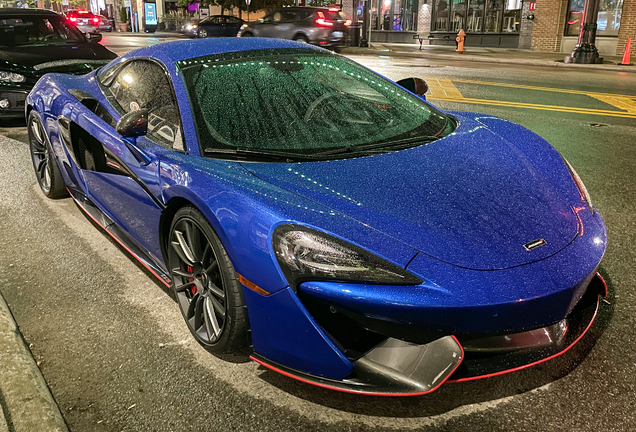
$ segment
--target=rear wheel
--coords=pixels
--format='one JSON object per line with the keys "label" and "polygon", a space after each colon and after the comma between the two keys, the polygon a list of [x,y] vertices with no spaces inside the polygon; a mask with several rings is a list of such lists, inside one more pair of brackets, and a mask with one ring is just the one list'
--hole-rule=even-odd
{"label": "rear wheel", "polygon": [[309,43],[307,37],[301,34],[297,35],[292,39],[295,41],[303,43]]}
{"label": "rear wheel", "polygon": [[254,37],[254,36],[251,32],[247,32],[245,33],[244,33],[240,36],[243,37]]}
{"label": "rear wheel", "polygon": [[37,180],[44,195],[52,199],[61,198],[67,196],[67,192],[51,147],[42,124],[38,116],[33,110],[29,115],[28,120],[28,132],[31,156]]}
{"label": "rear wheel", "polygon": [[198,342],[209,351],[215,353],[235,353],[247,346],[247,324],[243,298],[237,275],[226,251],[212,228],[203,215],[197,209],[188,206],[178,210],[171,225],[170,231],[167,257],[175,294],[181,311],[190,331]]}
{"label": "rear wheel", "polygon": [[207,38],[208,36],[208,34],[206,30],[201,28],[201,29],[198,30],[197,35],[200,38]]}

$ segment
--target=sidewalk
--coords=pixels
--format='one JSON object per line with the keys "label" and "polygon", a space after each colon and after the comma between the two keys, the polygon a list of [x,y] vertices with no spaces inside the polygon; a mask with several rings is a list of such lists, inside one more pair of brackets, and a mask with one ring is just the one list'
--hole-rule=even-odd
{"label": "sidewalk", "polygon": [[541,52],[528,50],[507,48],[465,47],[465,54],[455,53],[455,45],[428,45],[428,41],[425,40],[421,50],[418,44],[376,43],[372,43],[370,48],[350,47],[342,49],[341,54],[382,55],[400,57],[433,59],[445,59],[457,61],[466,61],[534,66],[541,66],[580,69],[591,69],[626,72],[636,72],[636,66],[621,66],[617,65],[622,61],[622,56],[603,56],[604,64],[569,64],[564,62],[565,53],[547,52]]}
{"label": "sidewalk", "polygon": [[68,429],[41,373],[24,341],[11,312],[0,293],[0,432],[68,432]]}

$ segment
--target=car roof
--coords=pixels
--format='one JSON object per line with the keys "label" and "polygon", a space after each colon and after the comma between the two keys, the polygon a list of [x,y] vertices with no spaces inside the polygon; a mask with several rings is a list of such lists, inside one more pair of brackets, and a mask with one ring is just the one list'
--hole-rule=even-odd
{"label": "car roof", "polygon": [[59,14],[53,11],[46,10],[42,9],[38,9],[32,8],[34,9],[16,8],[0,8],[0,16],[9,15],[13,16],[18,15],[41,15],[45,16],[48,15],[52,15],[59,16]]}
{"label": "car roof", "polygon": [[210,55],[253,50],[276,49],[314,49],[318,51],[324,51],[326,50],[311,45],[289,40],[266,38],[248,38],[227,37],[223,38],[206,38],[190,40],[182,40],[163,43],[129,52],[123,56],[127,58],[138,57],[156,57],[165,62],[175,62],[188,59]]}

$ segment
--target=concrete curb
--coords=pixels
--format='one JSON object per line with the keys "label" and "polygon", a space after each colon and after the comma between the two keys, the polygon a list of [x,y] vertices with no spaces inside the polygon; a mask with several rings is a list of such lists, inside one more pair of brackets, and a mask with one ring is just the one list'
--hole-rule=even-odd
{"label": "concrete curb", "polygon": [[0,431],[23,432],[69,432],[58,407],[51,394],[46,382],[43,377],[22,337],[8,306],[0,292],[0,409]]}
{"label": "concrete curb", "polygon": [[345,55],[348,54],[371,55],[383,55],[397,57],[428,59],[447,59],[457,61],[466,61],[505,64],[533,66],[584,69],[590,69],[636,73],[636,67],[598,64],[591,65],[581,64],[571,64],[552,60],[530,59],[519,59],[503,57],[499,58],[462,54],[449,54],[429,53],[425,50],[414,52],[390,51],[383,51],[371,48],[344,48],[341,53]]}

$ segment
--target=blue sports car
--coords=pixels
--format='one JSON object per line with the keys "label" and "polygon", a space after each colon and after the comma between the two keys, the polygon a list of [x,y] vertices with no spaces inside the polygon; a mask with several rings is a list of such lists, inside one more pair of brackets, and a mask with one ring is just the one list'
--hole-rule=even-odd
{"label": "blue sports car", "polygon": [[86,75],[49,74],[42,77],[27,98],[26,111],[32,158],[40,188],[50,199],[70,195],[87,214],[173,292],[192,336],[211,353],[248,352],[253,360],[270,369],[314,385],[352,393],[395,396],[426,394],[448,381],[463,381],[515,371],[553,358],[574,346],[592,325],[606,287],[597,270],[606,249],[607,229],[576,172],[549,143],[525,128],[493,116],[467,112],[443,112],[425,101],[426,84],[417,78],[393,82],[337,54],[290,40],[228,38],[171,42],[133,51]]}

